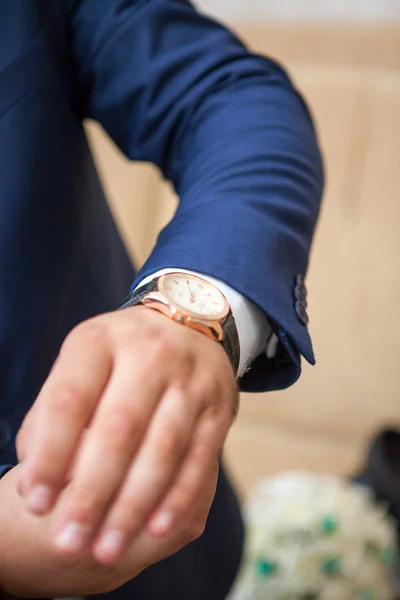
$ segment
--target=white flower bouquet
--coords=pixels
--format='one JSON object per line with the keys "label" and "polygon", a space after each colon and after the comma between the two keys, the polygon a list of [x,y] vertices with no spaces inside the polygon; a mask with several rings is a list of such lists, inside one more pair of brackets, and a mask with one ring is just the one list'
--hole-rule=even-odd
{"label": "white flower bouquet", "polygon": [[319,476],[306,473],[285,473],[276,477],[264,480],[251,496],[245,508],[245,519],[247,530],[246,548],[242,568],[235,586],[228,600],[393,600],[395,594],[392,568],[396,558],[396,527],[384,508],[377,506],[366,488],[333,476]]}

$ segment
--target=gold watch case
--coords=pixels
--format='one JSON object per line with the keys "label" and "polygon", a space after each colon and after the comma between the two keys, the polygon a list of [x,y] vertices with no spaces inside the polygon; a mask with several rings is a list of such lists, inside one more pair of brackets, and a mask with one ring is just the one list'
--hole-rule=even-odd
{"label": "gold watch case", "polygon": [[[162,275],[157,281],[156,287],[153,291],[149,291],[142,300],[142,304],[160,312],[169,318],[190,328],[200,332],[212,339],[219,342],[223,341],[223,324],[231,312],[229,304],[222,292],[218,291],[221,296],[223,306],[223,310],[215,314],[209,315],[200,314],[181,306],[170,298],[168,292],[165,288],[165,282],[173,273],[169,273],[166,275]],[[209,286],[213,284],[197,276],[190,274],[190,277],[204,283]],[[177,271],[176,275],[183,275]]]}

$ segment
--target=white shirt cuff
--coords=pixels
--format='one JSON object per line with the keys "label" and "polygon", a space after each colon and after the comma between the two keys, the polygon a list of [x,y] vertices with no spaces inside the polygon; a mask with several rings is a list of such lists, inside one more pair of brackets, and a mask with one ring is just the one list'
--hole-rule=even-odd
{"label": "white shirt cuff", "polygon": [[275,355],[277,339],[273,333],[267,317],[262,310],[251,301],[225,283],[213,277],[206,274],[177,268],[168,268],[156,272],[142,280],[138,288],[155,278],[171,272],[183,272],[199,276],[213,284],[223,293],[231,307],[233,316],[235,320],[240,344],[240,360],[237,375],[237,377],[242,377],[251,364],[258,356],[265,351],[270,358]]}

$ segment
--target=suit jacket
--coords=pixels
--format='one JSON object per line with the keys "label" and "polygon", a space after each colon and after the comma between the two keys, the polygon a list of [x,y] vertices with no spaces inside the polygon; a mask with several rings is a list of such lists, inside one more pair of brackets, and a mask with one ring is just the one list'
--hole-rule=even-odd
{"label": "suit jacket", "polygon": [[[18,427],[37,394],[68,331],[79,322],[95,314],[115,309],[140,278],[165,267],[179,267],[207,273],[226,282],[261,307],[270,318],[281,344],[275,360],[260,357],[241,381],[242,390],[257,391],[282,388],[294,382],[300,374],[300,354],[311,362],[315,361],[307,328],[306,301],[303,283],[323,185],[322,167],[316,137],[307,108],[282,68],[275,61],[251,54],[229,31],[199,13],[186,0],[15,0],[0,3],[0,464],[15,464],[14,438]],[[97,119],[130,160],[152,161],[174,185],[181,199],[175,218],[160,234],[156,247],[137,277],[111,218],[82,126],[83,119]],[[195,558],[171,587],[171,598],[213,598],[212,589],[220,589],[218,599],[230,585],[240,551],[236,550],[225,566],[212,560],[223,536],[230,535],[221,525],[238,520],[237,507],[223,475],[214,509],[231,505],[232,511],[216,517],[203,542],[193,546]],[[196,570],[203,585],[181,596],[178,588],[186,576],[191,580]],[[240,549],[240,532],[232,543],[230,547]],[[216,569],[221,586],[214,582]]]}

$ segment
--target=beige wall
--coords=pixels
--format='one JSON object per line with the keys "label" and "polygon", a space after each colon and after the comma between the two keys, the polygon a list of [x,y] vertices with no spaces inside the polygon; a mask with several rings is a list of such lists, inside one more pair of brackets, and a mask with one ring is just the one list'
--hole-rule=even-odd
{"label": "beige wall", "polygon": [[[318,363],[314,370],[304,365],[304,374],[298,385],[285,392],[242,398],[241,415],[230,436],[227,452],[235,477],[245,490],[261,476],[285,468],[305,468],[318,471],[351,472],[359,461],[365,440],[378,425],[388,422],[400,423],[400,271],[399,267],[400,249],[400,30],[393,28],[336,28],[276,26],[238,29],[258,49],[277,56],[285,62],[312,105],[317,120],[327,164],[328,186],[314,248],[309,278],[311,327]],[[158,230],[173,213],[175,201],[168,187],[162,184],[152,168],[128,164],[93,124],[89,130],[115,214],[131,251],[140,264],[150,251]]]}

